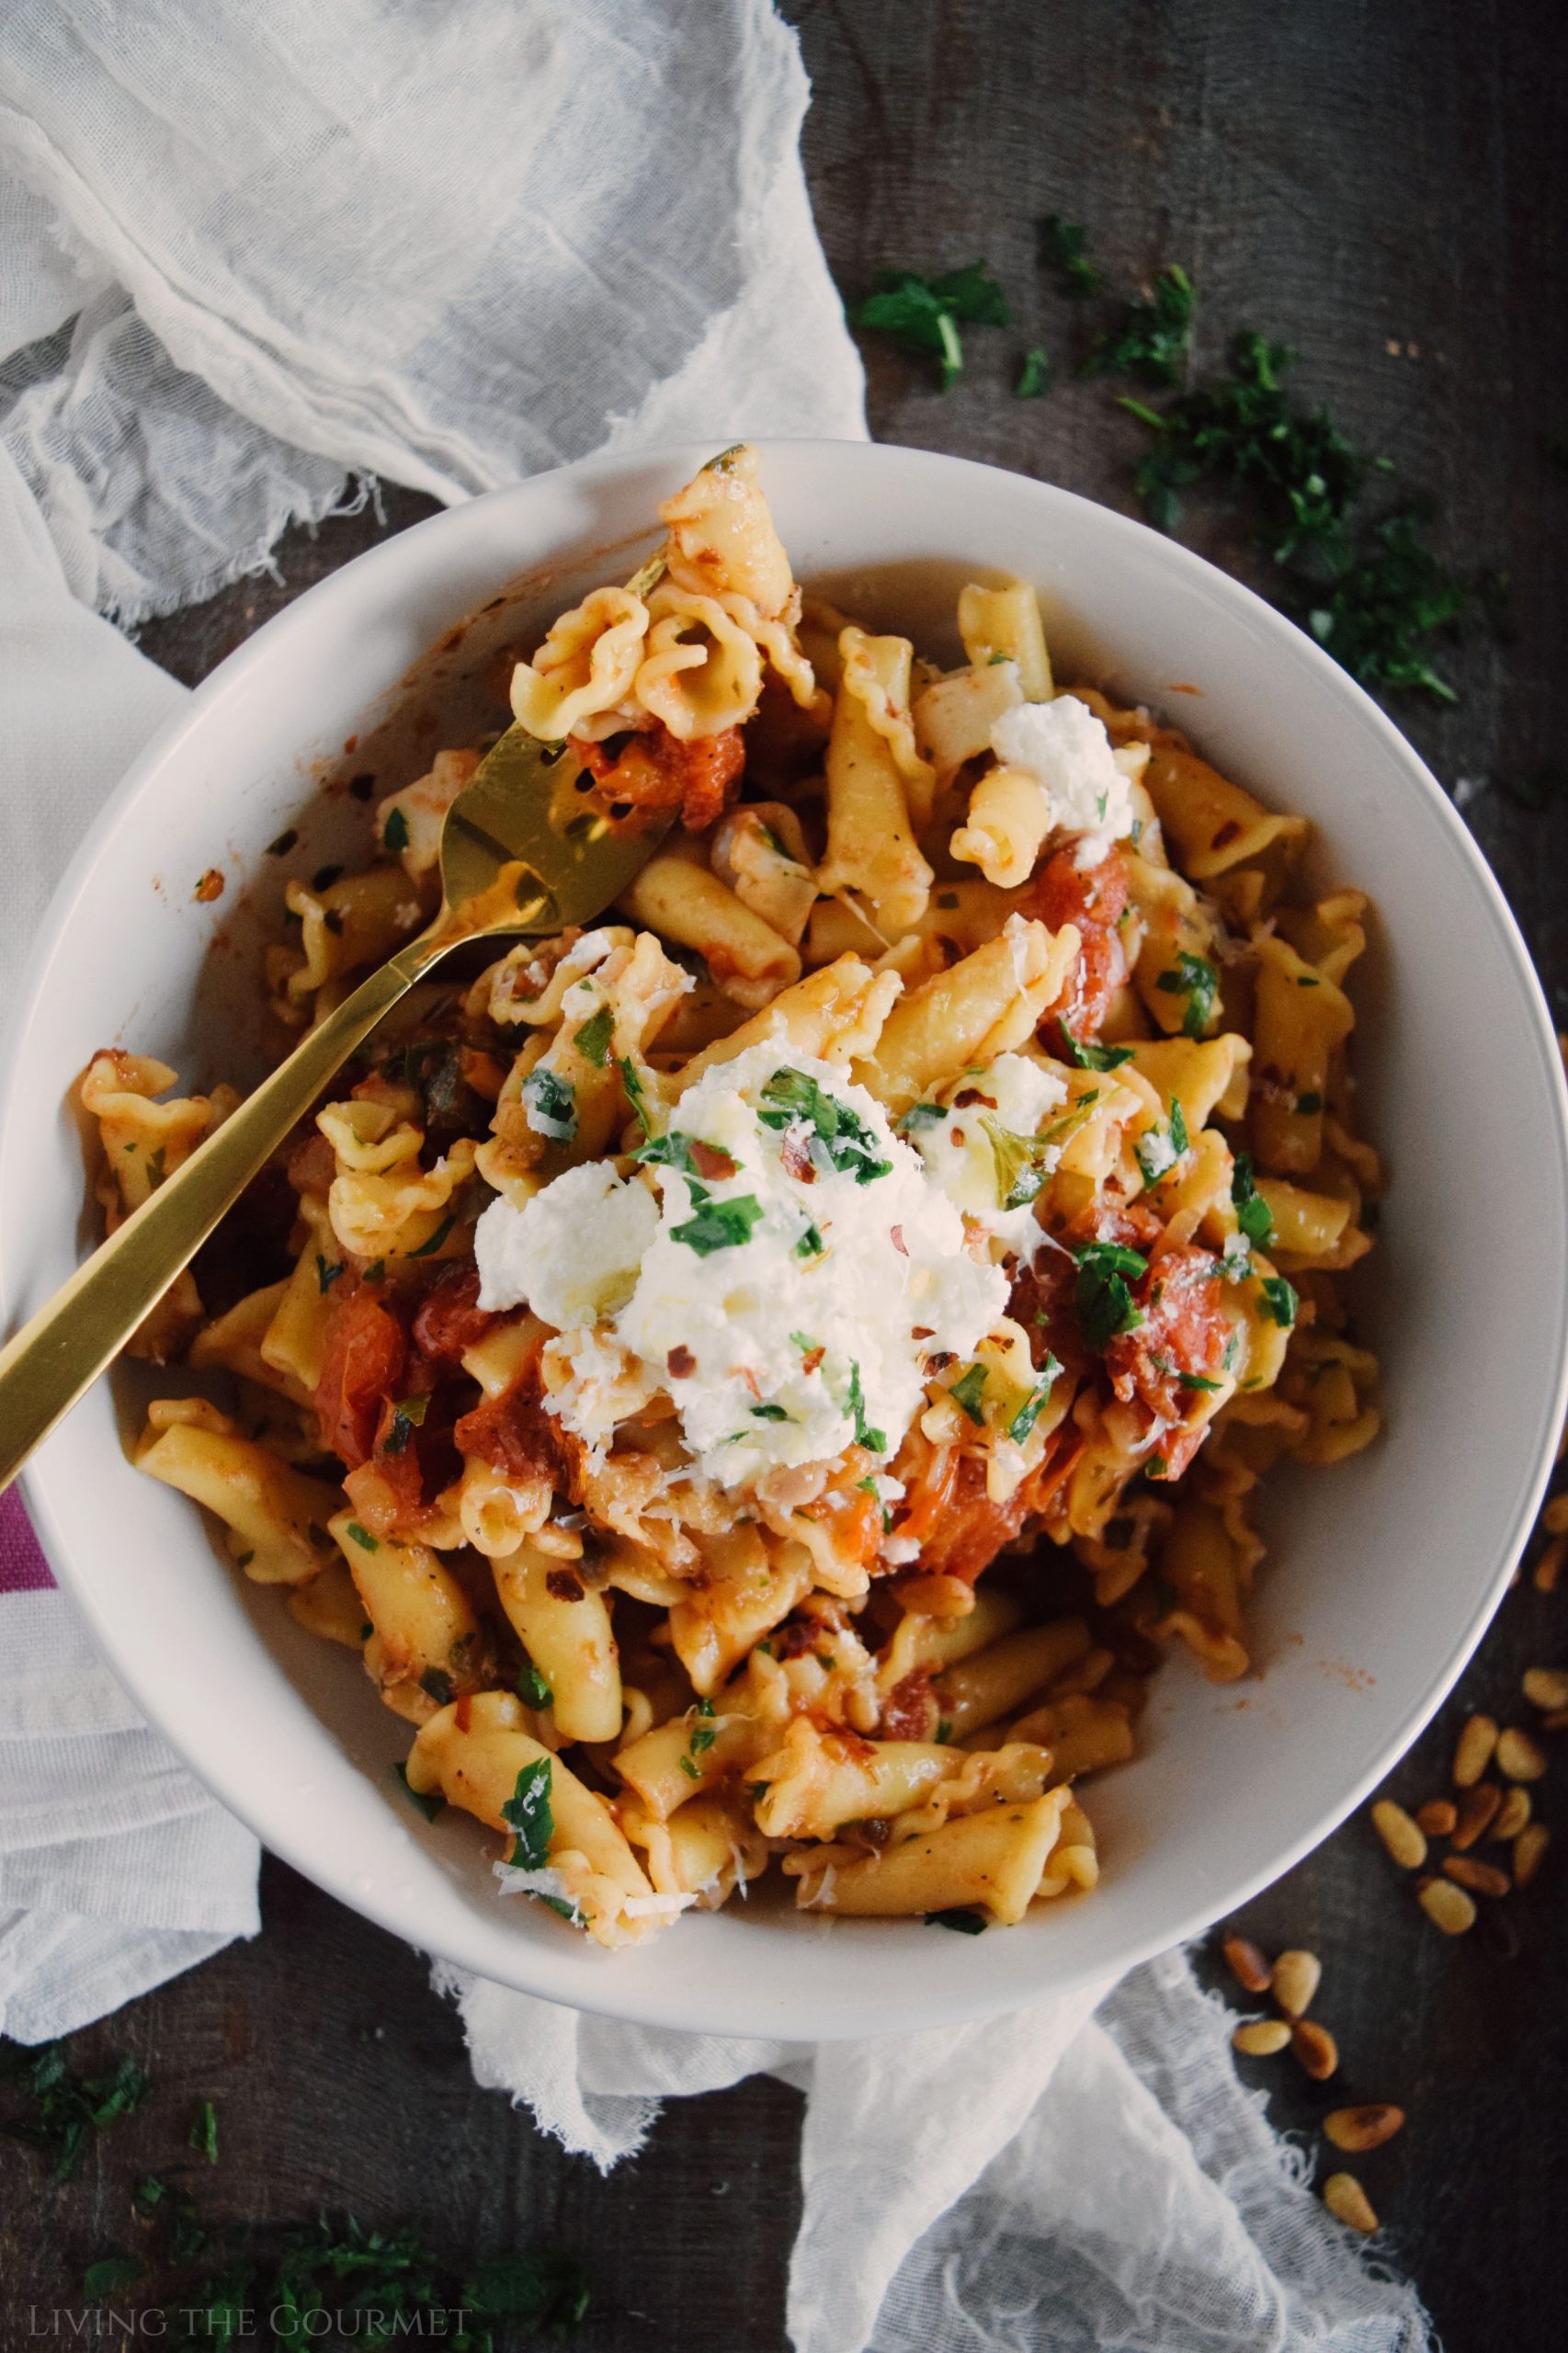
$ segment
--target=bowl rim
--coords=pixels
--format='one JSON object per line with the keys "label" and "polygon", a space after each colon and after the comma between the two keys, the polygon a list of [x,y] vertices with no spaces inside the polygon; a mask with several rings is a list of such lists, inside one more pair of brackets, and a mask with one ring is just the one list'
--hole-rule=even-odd
{"label": "bowl rim", "polygon": [[[1568,1214],[1568,1094],[1553,1021],[1529,951],[1499,882],[1449,795],[1391,717],[1308,634],[1240,580],[1136,518],[1050,482],[972,459],[889,444],[771,436],[756,442],[765,466],[770,450],[843,459],[892,474],[992,476],[1040,501],[1041,517],[1064,502],[1090,529],[1136,547],[1268,638],[1274,653],[1348,704],[1435,814],[1500,941],[1528,1010],[1530,1037],[1554,1111],[1555,1187]],[[439,512],[367,549],[312,585],[230,653],[144,746],[102,806],[53,893],[28,951],[0,1066],[0,1120],[18,1080],[22,1040],[41,1008],[50,963],[85,885],[112,849],[120,823],[186,741],[259,666],[269,667],[336,601],[359,595],[374,576],[421,573],[421,552],[473,529],[472,517],[511,501],[524,506],[546,484],[612,487],[620,477],[701,464],[707,445],[688,443],[603,451]],[[500,1973],[494,1950],[461,1915],[432,1943],[392,1893],[361,1893],[329,1877],[246,1784],[242,1768],[189,1749],[154,1680],[123,1668],[97,1606],[94,1577],[76,1569],[54,1514],[45,1467],[35,1459],[20,1480],[31,1522],[58,1583],[83,1612],[110,1668],[194,1776],[287,1863],[375,1925],[443,1961],[569,2007],[657,2027],[692,2029],[690,2003],[618,1997],[614,1970],[579,1971],[575,1954],[553,1955],[527,1938],[515,1939],[518,1969]],[[1204,1893],[1119,1950],[1113,1975],[1186,1941],[1276,1881],[1331,1835],[1386,1776],[1449,1695],[1485,1631],[1529,1535],[1552,1470],[1554,1444],[1568,1406],[1568,1340],[1540,1408],[1535,1473],[1517,1498],[1451,1654],[1377,1745],[1373,1762],[1266,1863]],[[937,1997],[902,2001],[896,2030],[912,2031],[1002,2013],[1096,1978],[1100,1968],[1081,1963],[1054,1975],[1044,1989],[1011,1984],[980,1993],[959,1972]],[[703,2030],[739,2037],[778,2030],[746,2005],[744,1986],[704,1996]],[[0,1199],[0,1320],[24,1284],[19,1267],[12,1271],[4,1199]],[[824,2041],[866,2033],[865,2020],[835,2023],[830,2014],[812,2033]]]}

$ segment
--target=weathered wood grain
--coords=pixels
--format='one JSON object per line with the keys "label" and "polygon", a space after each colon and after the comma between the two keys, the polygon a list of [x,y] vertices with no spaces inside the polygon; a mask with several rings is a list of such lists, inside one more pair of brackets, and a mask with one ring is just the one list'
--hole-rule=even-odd
{"label": "weathered wood grain", "polygon": [[[1468,779],[1465,815],[1504,883],[1562,1016],[1568,1017],[1568,790],[1538,815],[1497,790],[1496,779],[1559,763],[1568,483],[1542,451],[1568,425],[1568,45],[1562,16],[1517,0],[1321,0],[1287,9],[1216,0],[788,0],[817,90],[804,148],[827,256],[851,297],[886,263],[939,269],[984,255],[1014,295],[1017,328],[971,334],[970,370],[946,397],[920,364],[869,344],[869,412],[877,437],[1014,466],[1125,507],[1140,435],[1099,387],[1072,381],[1074,320],[1037,267],[1032,222],[1049,209],[1088,224],[1108,278],[1130,282],[1175,258],[1199,281],[1200,364],[1246,324],[1296,347],[1298,385],[1437,502],[1453,557],[1510,575],[1512,631],[1456,654],[1457,709],[1403,706],[1396,714],[1447,782]],[[152,2108],[111,2134],[76,2190],[45,2189],[28,2160],[1,2153],[0,2292],[6,2344],[27,2342],[28,2305],[52,2303],[108,2239],[128,2237],[123,2191],[142,2165],[164,2165],[200,2094],[220,2103],[223,2161],[197,2184],[214,2215],[293,2218],[325,2201],[482,2248],[555,2236],[589,2256],[600,2282],[592,2353],[771,2353],[782,2345],[783,2269],[796,2219],[794,2096],[761,2084],[670,2111],[642,2162],[602,2181],[471,2084],[456,2024],[429,1996],[422,1963],[274,1864],[267,1867],[266,1936],[142,2002],[97,2039],[141,2054],[159,2085]],[[1248,1908],[1244,1926],[1267,1947],[1309,1944],[1326,1964],[1317,2009],[1340,2040],[1341,2076],[1313,2087],[1289,2059],[1243,2063],[1283,2123],[1305,2131],[1344,2097],[1397,2100],[1412,2121],[1388,2147],[1354,2164],[1455,2353],[1543,2353],[1564,2343],[1561,2187],[1568,2147],[1568,1911],[1552,1861],[1517,1911],[1523,1948],[1513,1961],[1434,1931],[1362,1818]],[[142,632],[149,653],[193,680],[292,595],[428,504],[389,488],[384,526],[371,514],[288,537],[280,572]],[[1456,1725],[1469,1704],[1517,1718],[1521,1669],[1568,1651],[1568,1601],[1526,1586],[1511,1597],[1461,1691],[1391,1784],[1410,1803],[1440,1790]],[[1058,391],[1039,403],[1011,397],[1018,358],[1039,341],[1058,359]],[[1195,542],[1247,568],[1238,530],[1221,518]],[[1547,1819],[1562,1812],[1559,1763],[1537,1794]]]}

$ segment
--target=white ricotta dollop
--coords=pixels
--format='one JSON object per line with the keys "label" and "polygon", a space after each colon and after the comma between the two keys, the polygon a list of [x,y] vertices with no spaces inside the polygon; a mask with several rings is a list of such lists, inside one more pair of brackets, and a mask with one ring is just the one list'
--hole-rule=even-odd
{"label": "white ricotta dollop", "polygon": [[1088,836],[1080,863],[1096,863],[1111,841],[1130,834],[1134,816],[1128,779],[1119,766],[1103,722],[1074,695],[1062,694],[1049,702],[1027,702],[1001,715],[991,727],[991,747],[999,762],[1034,776],[1045,797],[1051,828],[1079,832]]}
{"label": "white ricotta dollop", "polygon": [[1005,1311],[1009,1285],[1003,1270],[969,1254],[962,1215],[872,1097],[831,1065],[768,1041],[706,1072],[677,1104],[663,1150],[676,1163],[695,1155],[700,1174],[666,1161],[622,1179],[603,1163],[567,1172],[518,1210],[499,1199],[483,1213],[476,1240],[485,1306],[526,1303],[565,1334],[580,1334],[585,1358],[614,1347],[674,1399],[687,1445],[701,1472],[728,1489],[754,1482],[772,1469],[830,1460],[858,1438],[881,1456],[895,1451],[922,1401],[928,1358],[938,1350],[968,1355]]}
{"label": "white ricotta dollop", "polygon": [[[967,1074],[951,1094],[954,1100],[944,1117],[936,1116],[940,1106],[923,1107],[910,1122],[915,1142],[932,1177],[959,1209],[978,1221],[1008,1250],[1031,1251],[1043,1234],[1029,1202],[1008,1211],[1004,1204],[1012,1159],[1011,1138],[1035,1139],[1047,1115],[1063,1103],[1068,1090],[1062,1075],[1026,1056],[1006,1051],[983,1069]],[[1049,1147],[1036,1159],[1041,1183],[1054,1166],[1060,1152]]]}

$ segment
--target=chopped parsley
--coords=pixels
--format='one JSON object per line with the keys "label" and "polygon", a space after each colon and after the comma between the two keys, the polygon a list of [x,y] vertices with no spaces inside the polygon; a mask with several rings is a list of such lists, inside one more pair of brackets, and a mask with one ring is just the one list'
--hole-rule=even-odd
{"label": "chopped parsley", "polygon": [[981,1113],[981,1123],[991,1145],[995,1186],[1000,1207],[1006,1211],[1027,1206],[1035,1199],[1054,1167],[1062,1144],[1086,1120],[1099,1094],[1097,1088],[1082,1096],[1066,1111],[1033,1138],[1008,1129],[986,1113]]}
{"label": "chopped parsley", "polygon": [[516,1867],[535,1870],[545,1866],[554,1824],[551,1801],[552,1766],[550,1758],[539,1758],[522,1766],[517,1775],[512,1797],[501,1805],[501,1815],[514,1835],[510,1863]]}
{"label": "chopped parsley", "polygon": [[1172,1097],[1169,1127],[1172,1144],[1178,1156],[1186,1154],[1190,1148],[1190,1140],[1180,1098]]}
{"label": "chopped parsley", "polygon": [[1263,1312],[1280,1327],[1288,1329],[1295,1324],[1299,1304],[1299,1295],[1290,1283],[1282,1276],[1260,1277],[1259,1284]]}
{"label": "chopped parsley", "polygon": [[1128,302],[1117,325],[1096,338],[1085,363],[1082,373],[1132,376],[1153,387],[1175,385],[1188,355],[1195,295],[1191,281],[1179,264],[1165,265],[1156,275],[1151,298]]}
{"label": "chopped parsley", "polygon": [[1048,1352],[1045,1363],[1040,1369],[1040,1379],[1014,1416],[1007,1429],[1007,1437],[1012,1443],[1021,1446],[1027,1441],[1051,1395],[1053,1383],[1062,1369],[1055,1356]]}
{"label": "chopped parsley", "polygon": [[19,2084],[29,2104],[24,2115],[7,2120],[3,2129],[11,2136],[32,2146],[50,2163],[56,2182],[74,2181],[80,2172],[88,2134],[137,2109],[151,2086],[140,2064],[128,2056],[119,2059],[105,2073],[90,2077],[76,2076],[67,2064],[62,2041],[55,2040],[29,2048],[9,2045],[0,2050],[0,2077]]}
{"label": "chopped parsley", "polygon": [[1321,1113],[1323,1107],[1322,1095],[1314,1091],[1306,1091],[1297,1095],[1294,1108],[1297,1114],[1305,1117],[1312,1117]]}
{"label": "chopped parsley", "polygon": [[423,1426],[430,1401],[429,1392],[426,1392],[400,1400],[394,1406],[392,1419],[381,1449],[383,1454],[396,1456],[405,1451],[415,1428]]}
{"label": "chopped parsley", "polygon": [[687,1752],[692,1758],[701,1756],[712,1747],[717,1737],[717,1732],[712,1721],[714,1711],[711,1699],[705,1697],[697,1701],[695,1712],[698,1721],[693,1725],[688,1736]]}
{"label": "chopped parsley", "polygon": [[1087,254],[1087,233],[1083,226],[1067,222],[1061,214],[1053,212],[1045,214],[1038,224],[1038,249],[1041,264],[1056,272],[1062,294],[1073,300],[1085,300],[1098,290],[1098,274]]}
{"label": "chopped parsley", "polygon": [[1185,1004],[1181,1026],[1183,1033],[1191,1039],[1201,1039],[1212,1017],[1219,990],[1220,976],[1217,968],[1207,960],[1185,950],[1176,954],[1174,967],[1159,973],[1155,984],[1161,992],[1183,996]]}
{"label": "chopped parsley", "polygon": [[820,1256],[824,1253],[825,1245],[820,1231],[814,1223],[808,1223],[793,1247],[793,1255],[803,1259]]}
{"label": "chopped parsley", "polygon": [[988,1369],[976,1363],[971,1365],[960,1379],[949,1386],[948,1394],[976,1427],[983,1427],[983,1415],[981,1403],[982,1393],[989,1378]]}
{"label": "chopped parsley", "polygon": [[1184,1371],[1177,1375],[1178,1386],[1187,1391],[1206,1393],[1216,1393],[1222,1385],[1220,1381],[1199,1374]]}
{"label": "chopped parsley", "polygon": [[652,1138],[638,1149],[632,1156],[642,1165],[669,1166],[694,1177],[698,1173],[692,1154],[690,1138],[672,1128],[662,1136]]}
{"label": "chopped parsley", "polygon": [[1051,366],[1043,348],[1037,346],[1029,348],[1026,354],[1015,389],[1015,396],[1019,399],[1028,399],[1045,396],[1051,391]]}
{"label": "chopped parsley", "polygon": [[367,1552],[373,1552],[379,1549],[379,1540],[369,1532],[357,1519],[351,1519],[346,1523],[345,1532],[355,1543]]}
{"label": "chopped parsley", "polygon": [[1143,1319],[1133,1300],[1129,1283],[1142,1279],[1148,1271],[1148,1260],[1137,1251],[1112,1243],[1093,1243],[1074,1253],[1078,1269],[1074,1295],[1075,1309],[1086,1346],[1101,1353],[1116,1336],[1137,1327]]}
{"label": "chopped parsley", "polygon": [[1067,1028],[1064,1021],[1059,1021],[1058,1028],[1067,1060],[1075,1067],[1104,1073],[1115,1069],[1134,1059],[1133,1051],[1131,1047],[1106,1045],[1077,1040]]}
{"label": "chopped parsley", "polygon": [[792,1344],[805,1356],[810,1356],[816,1352],[822,1344],[804,1333],[797,1331],[791,1333],[790,1336]]}
{"label": "chopped parsley", "polygon": [[948,1108],[933,1102],[916,1102],[896,1122],[897,1132],[903,1135],[915,1135],[944,1121],[951,1115]]}
{"label": "chopped parsley", "polygon": [[218,2160],[218,2122],[214,2105],[210,2098],[203,2098],[197,2103],[188,2135],[189,2145],[210,2164],[215,2165]]}
{"label": "chopped parsley", "polygon": [[812,1158],[824,1157],[834,1172],[852,1175],[861,1186],[892,1172],[892,1163],[879,1155],[875,1136],[853,1109],[824,1091],[816,1080],[795,1069],[785,1065],[773,1074],[763,1087],[758,1120],[771,1130],[781,1131],[799,1120],[813,1130]]}
{"label": "chopped parsley", "polygon": [[786,1423],[793,1419],[784,1407],[775,1403],[765,1403],[750,1407],[751,1417],[776,1423]]}
{"label": "chopped parsley", "polygon": [[687,1753],[682,1752],[677,1760],[680,1768],[688,1779],[694,1781],[699,1780],[701,1777],[699,1768]]}
{"label": "chopped parsley", "polygon": [[606,1067],[613,1029],[613,1013],[609,1005],[604,1005],[574,1031],[572,1041],[576,1051],[595,1067]]}
{"label": "chopped parsley", "polygon": [[942,390],[949,390],[963,368],[963,349],[959,332],[960,324],[1008,324],[1009,313],[1005,292],[991,276],[986,263],[978,261],[933,279],[910,271],[882,271],[873,292],[848,313],[851,325],[888,334],[902,347],[916,353],[935,352],[940,364]]}
{"label": "chopped parsley", "polygon": [[553,1694],[551,1686],[535,1663],[526,1655],[517,1674],[517,1694],[528,1707],[536,1711],[547,1710],[552,1703]]}
{"label": "chopped parsley", "polygon": [[924,1923],[971,1936],[984,1932],[987,1923],[983,1914],[969,1908],[951,1908],[926,1914]]}
{"label": "chopped parsley", "polygon": [[763,1206],[753,1195],[744,1195],[723,1201],[714,1201],[705,1188],[687,1179],[695,1215],[671,1230],[671,1237],[704,1257],[724,1248],[741,1245],[749,1241],[754,1227],[764,1215]]}
{"label": "chopped parsley", "polygon": [[328,1262],[321,1252],[317,1252],[314,1260],[317,1277],[319,1292],[324,1295],[345,1270],[345,1262]]}
{"label": "chopped parsley", "polygon": [[852,1360],[846,1408],[853,1421],[857,1443],[873,1454],[885,1454],[888,1449],[884,1432],[868,1423],[866,1416],[866,1404],[858,1362]]}
{"label": "chopped parsley", "polygon": [[399,1762],[391,1768],[411,1802],[423,1813],[426,1821],[434,1821],[443,1809],[444,1800],[438,1792],[425,1792],[415,1790],[409,1782],[405,1764]]}
{"label": "chopped parsley", "polygon": [[406,1254],[411,1259],[433,1256],[437,1253],[450,1233],[456,1222],[455,1213],[449,1213],[443,1218],[425,1243]]}
{"label": "chopped parsley", "polygon": [[454,1688],[451,1675],[446,1670],[437,1666],[429,1666],[418,1677],[419,1688],[441,1708],[451,1704]]}
{"label": "chopped parsley", "polygon": [[524,1081],[520,1091],[530,1126],[552,1141],[568,1143],[575,1137],[577,1126],[575,1093],[571,1084],[541,1063]]}
{"label": "chopped parsley", "polygon": [[651,1139],[653,1133],[642,1077],[630,1057],[619,1057],[617,1061],[623,1088],[645,1138]]}
{"label": "chopped parsley", "polygon": [[410,842],[410,831],[406,815],[403,809],[395,806],[390,812],[383,827],[382,839],[384,848],[395,854],[400,854],[408,848]]}
{"label": "chopped parsley", "polygon": [[1253,1159],[1246,1152],[1238,1152],[1234,1157],[1232,1183],[1232,1198],[1240,1232],[1256,1246],[1267,1249],[1273,1237],[1273,1222],[1267,1200],[1256,1189]]}
{"label": "chopped parsley", "polygon": [[88,2303],[98,2302],[136,2282],[145,2276],[146,2267],[140,2257],[115,2251],[89,2264],[83,2274],[82,2291],[84,2301]]}

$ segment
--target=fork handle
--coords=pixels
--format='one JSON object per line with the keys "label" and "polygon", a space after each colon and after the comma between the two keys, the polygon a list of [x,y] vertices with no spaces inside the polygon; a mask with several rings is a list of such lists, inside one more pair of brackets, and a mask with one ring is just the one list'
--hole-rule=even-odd
{"label": "fork handle", "polygon": [[0,1351],[0,1493],[5,1490],[31,1452],[112,1360],[328,1081],[378,1022],[454,941],[428,932],[405,945],[323,1019],[211,1135],[103,1243],[46,1305]]}

